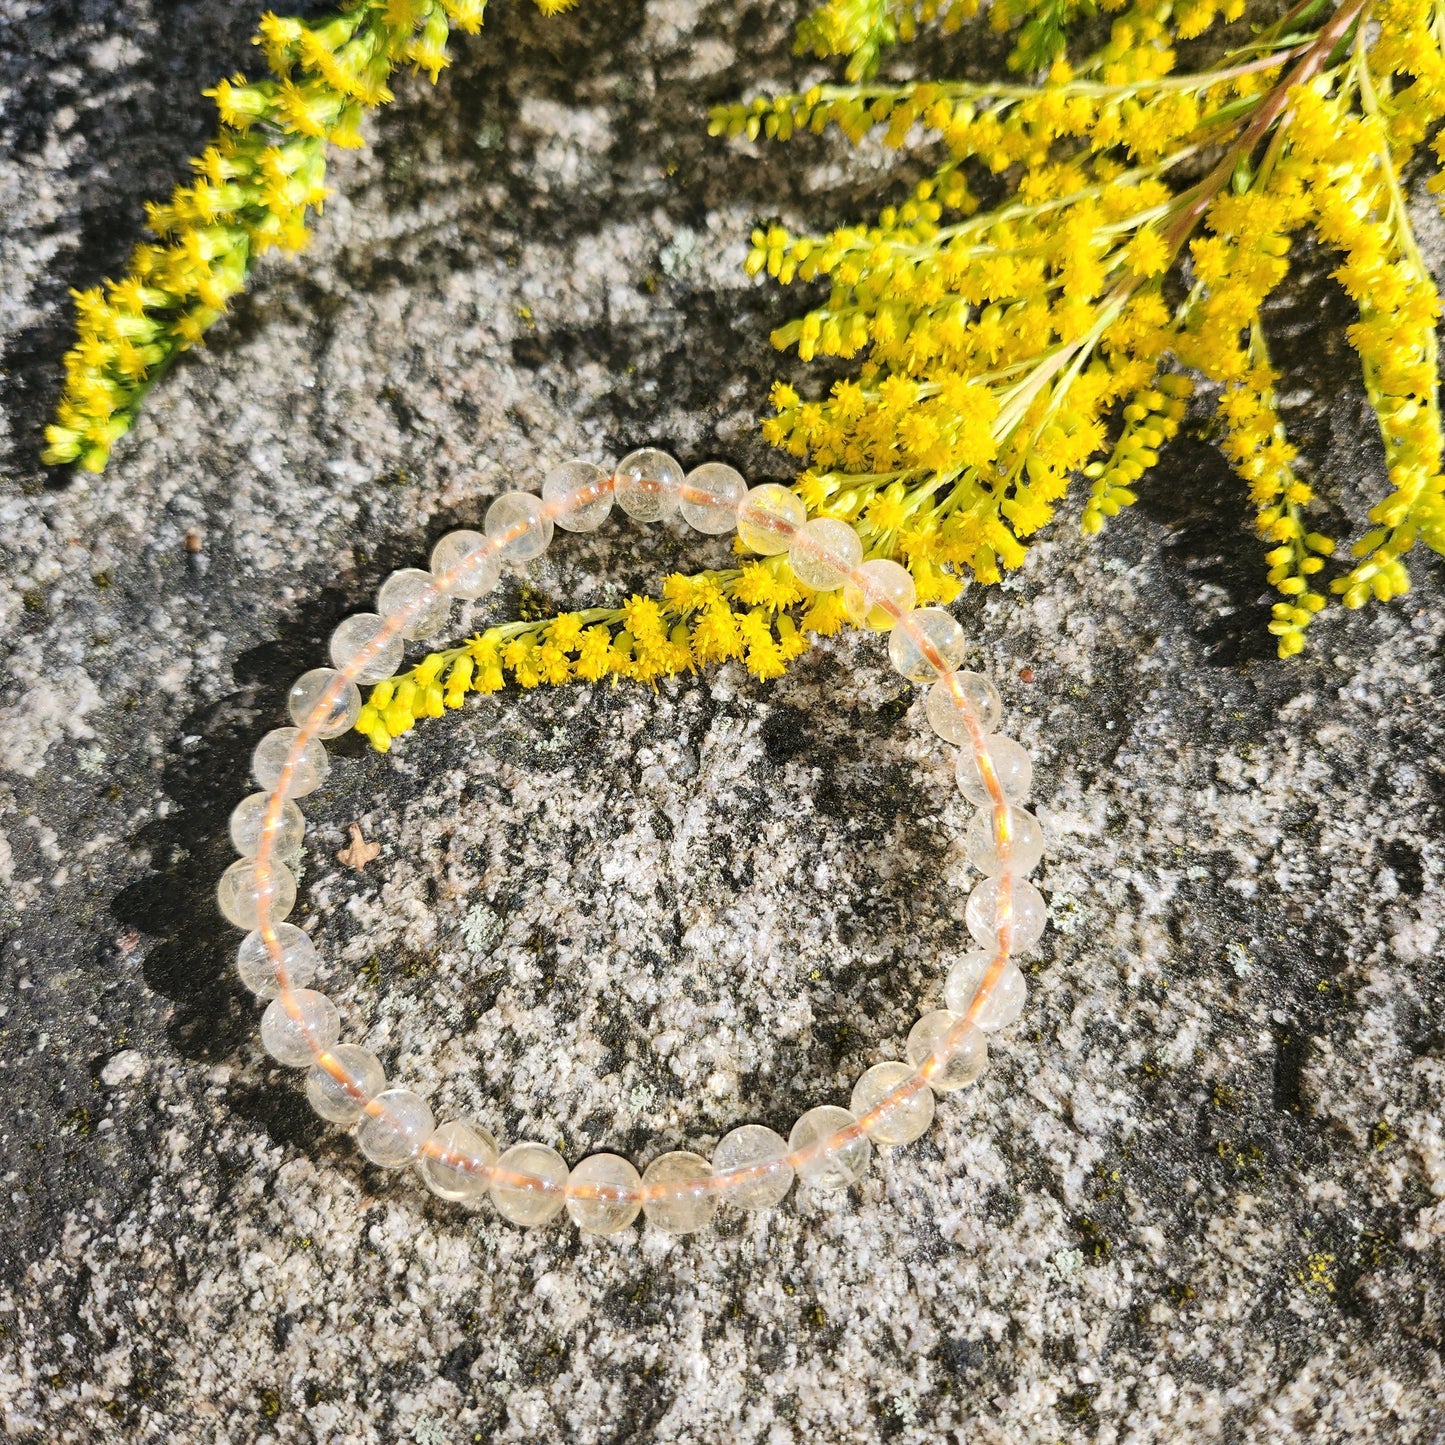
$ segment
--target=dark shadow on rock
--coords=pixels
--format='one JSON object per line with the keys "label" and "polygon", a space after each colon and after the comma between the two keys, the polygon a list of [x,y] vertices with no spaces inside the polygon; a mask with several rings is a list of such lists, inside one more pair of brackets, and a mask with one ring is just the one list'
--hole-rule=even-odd
{"label": "dark shadow on rock", "polygon": [[1235,668],[1274,658],[1275,647],[1267,628],[1272,600],[1265,577],[1264,548],[1241,515],[1250,508],[1244,486],[1216,446],[1194,438],[1180,437],[1166,449],[1157,467],[1139,483],[1137,511],[1165,528],[1157,550],[1160,572],[1174,572],[1176,591],[1192,592],[1202,585],[1220,589],[1228,601],[1206,620],[1189,610],[1186,594],[1179,620],[1200,643],[1206,657],[1218,666]]}

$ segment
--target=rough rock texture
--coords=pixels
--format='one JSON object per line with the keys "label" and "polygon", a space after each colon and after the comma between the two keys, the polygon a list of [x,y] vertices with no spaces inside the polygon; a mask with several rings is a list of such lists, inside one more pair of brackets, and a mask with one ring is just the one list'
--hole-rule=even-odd
{"label": "rough rock texture", "polygon": [[[646,439],[784,476],[755,437],[783,299],[739,270],[753,220],[858,215],[870,166],[814,142],[758,158],[705,140],[700,107],[793,69],[785,9],[598,0],[554,23],[504,4],[437,89],[407,82],[367,152],[343,163],[311,256],[269,266],[211,346],[176,369],[103,480],[53,485],[33,460],[69,324],[63,292],[118,266],[145,198],[165,191],[210,125],[199,87],[251,58],[249,8],[212,1],[9,0],[0,13],[5,372],[0,809],[5,941],[0,961],[0,1422],[16,1441],[928,1441],[1440,1441],[1445,1186],[1441,867],[1440,567],[1398,606],[1320,625],[1311,657],[1286,667],[1269,656],[1259,561],[1224,463],[1199,439],[1173,447],[1135,512],[1087,547],[1066,517],[1006,589],[966,594],[958,609],[1037,762],[1053,926],[1031,969],[1030,1007],[976,1092],[941,1100],[936,1126],[841,1199],[796,1192],[782,1209],[678,1241],[639,1227],[612,1242],[460,1212],[364,1164],[263,1057],[211,898],[251,747],[336,620],[500,487],[569,454],[614,455]],[[963,808],[936,747],[875,640],[821,646],[771,686],[728,670],[662,687],[505,696],[425,727],[384,761],[348,744],[315,817],[302,894],[348,1028],[447,1113],[472,1111],[500,1135],[650,1156],[756,1118],[779,1128],[899,1048],[961,944]],[[1356,520],[1381,468],[1321,264],[1308,259],[1277,318],[1294,411],[1336,504]],[[683,534],[615,524],[594,541],[564,539],[500,609],[601,599],[717,553]],[[334,861],[353,821],[384,850],[360,875]]]}

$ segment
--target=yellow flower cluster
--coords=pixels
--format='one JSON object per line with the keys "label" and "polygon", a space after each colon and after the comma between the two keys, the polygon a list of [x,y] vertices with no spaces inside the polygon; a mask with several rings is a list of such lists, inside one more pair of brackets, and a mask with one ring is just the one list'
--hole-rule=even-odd
{"label": "yellow flower cluster", "polygon": [[[982,0],[827,0],[798,26],[796,51],[821,57],[848,56],[847,78],[855,83],[872,75],[884,50],[898,43],[914,40],[924,28],[935,25],[946,34],[954,32],[983,9]],[[1107,11],[1125,10],[1125,0],[993,0],[986,6],[989,26],[998,33],[1017,32],[1016,44],[1009,58],[1010,69],[1027,73],[1039,72],[1058,62],[1065,53],[1068,28],[1079,19],[1093,15],[1099,7]],[[1243,0],[1183,0],[1166,10],[1147,2],[1128,10],[1129,33],[1149,45],[1175,35],[1186,39],[1201,35],[1220,15],[1232,21],[1243,15]]]}
{"label": "yellow flower cluster", "polygon": [[[1311,498],[1277,414],[1261,319],[1263,303],[1286,275],[1292,236],[1308,228],[1345,257],[1335,275],[1361,309],[1351,333],[1384,440],[1393,491],[1370,512],[1376,527],[1356,544],[1354,568],[1330,584],[1349,606],[1408,586],[1401,557],[1418,538],[1445,550],[1435,290],[1413,239],[1398,176],[1416,146],[1445,119],[1445,16],[1433,0],[1347,0],[1290,11],[1207,71],[1175,75],[1173,43],[1243,9],[1206,2],[1190,8],[1139,3],[1115,21],[1109,43],[1076,68],[1056,54],[1040,85],[951,82],[836,85],[714,110],[714,134],[786,137],[836,126],[855,143],[874,131],[896,147],[921,134],[942,141],[948,156],[903,204],[882,211],[876,224],[795,237],[778,225],[755,232],[746,268],[783,283],[826,280],[827,302],[777,329],[773,342],[802,358],[854,359],[857,369],[816,400],[780,384],[763,435],[805,463],[798,488],[810,511],[854,521],[870,554],[903,558],[929,600],[951,596],[963,571],[987,583],[1024,560],[1026,540],[1049,520],[1077,474],[1092,482],[1082,524],[1091,533],[1136,496],[1135,485],[1182,424],[1189,386],[1179,366],[1216,381],[1223,447],[1249,487],[1273,585],[1283,594],[1271,624],[1283,657],[1303,649],[1305,626],[1326,603],[1317,578],[1334,546],[1303,519]],[[841,3],[824,7],[832,46],[862,11]],[[1178,182],[1180,163],[1202,154],[1215,162],[1204,181]],[[999,24],[1045,15],[1044,7],[994,5]],[[979,207],[980,176],[1009,182],[1001,202]],[[901,11],[871,6],[895,26]],[[1171,277],[1186,255],[1182,289]]]}
{"label": "yellow flower cluster", "polygon": [[736,570],[667,576],[658,599],[635,595],[617,609],[599,608],[526,623],[511,623],[489,628],[460,648],[429,654],[406,674],[375,684],[355,726],[381,752],[420,720],[459,707],[469,693],[496,693],[510,680],[523,688],[610,679],[648,682],[723,661],[740,660],[759,679],[776,678],[807,646],[806,634],[829,635],[845,622],[838,592],[814,593],[796,581],[784,557],[753,560]]}
{"label": "yellow flower cluster", "polygon": [[[114,444],[130,429],[150,387],[179,354],[198,343],[244,286],[254,260],[271,247],[296,251],[306,245],[308,217],[325,199],[326,146],[359,147],[362,112],[392,99],[387,81],[396,65],[409,64],[435,78],[447,61],[445,43],[453,26],[474,33],[481,25],[484,0],[358,0],[336,15],[314,21],[266,14],[255,38],[270,66],[272,78],[249,83],[238,75],[211,88],[221,121],[216,141],[192,163],[194,182],[177,188],[168,203],[149,205],[146,219],[157,240],[137,246],[124,279],[76,294],[77,337],[66,357],[66,388],[47,436],[46,463],[102,471]],[[555,0],[546,0],[543,9],[562,8]]]}

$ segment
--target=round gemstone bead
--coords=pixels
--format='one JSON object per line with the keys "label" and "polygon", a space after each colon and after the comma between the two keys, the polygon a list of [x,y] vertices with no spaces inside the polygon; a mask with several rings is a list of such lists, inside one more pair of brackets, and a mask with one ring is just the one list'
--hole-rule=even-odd
{"label": "round gemstone bead", "polygon": [[908,680],[917,683],[931,683],[938,677],[938,669],[925,651],[925,647],[936,655],[946,669],[955,670],[962,660],[966,645],[964,630],[954,617],[942,608],[926,607],[910,612],[906,620],[893,628],[889,638],[889,655],[893,668]]}
{"label": "round gemstone bead", "polygon": [[433,548],[429,563],[432,574],[440,582],[444,577],[452,576],[445,588],[452,596],[466,600],[473,600],[492,590],[500,578],[500,563],[498,551],[486,536],[476,531],[461,529],[444,535]]}
{"label": "round gemstone bead", "polygon": [[612,509],[613,501],[612,475],[607,469],[579,460],[571,460],[552,469],[544,479],[541,493],[543,501],[557,525],[568,531],[580,533],[594,531],[605,523]]}
{"label": "round gemstone bead", "polygon": [[[568,1171],[565,1161],[555,1149],[537,1142],[521,1142],[507,1149],[496,1162],[490,1188],[493,1202],[500,1213],[511,1222],[524,1226],[540,1225],[554,1218],[564,1205]],[[503,1174],[527,1176],[526,1181],[503,1178]]]}
{"label": "round gemstone bead", "polygon": [[798,581],[815,591],[832,591],[841,586],[848,573],[861,564],[863,557],[862,541],[855,529],[846,522],[831,518],[818,518],[805,523],[794,536],[789,548],[789,565]]}
{"label": "round gemstone bead", "polygon": [[684,520],[695,530],[708,535],[723,535],[737,527],[738,509],[748,490],[746,479],[734,468],[723,463],[709,462],[697,467],[683,479],[680,500],[680,510]]}
{"label": "round gemstone bead", "polygon": [[325,994],[309,989],[294,989],[289,996],[274,997],[263,1013],[260,1030],[262,1046],[271,1057],[281,1064],[298,1067],[312,1064],[317,1054],[330,1050],[338,1041],[340,1030],[340,1016],[335,1004]]}
{"label": "round gemstone bead", "polygon": [[392,1088],[375,1095],[370,1107],[360,1120],[356,1135],[358,1147],[368,1160],[382,1168],[399,1169],[415,1161],[434,1128],[434,1115],[425,1100],[411,1090]]}
{"label": "round gemstone bead", "polygon": [[[1008,859],[1011,872],[1017,877],[1023,878],[1038,865],[1044,854],[1044,841],[1041,827],[1034,815],[1020,808],[1010,807],[1007,812],[1009,833]],[[996,811],[989,806],[977,813],[971,821],[966,837],[966,850],[971,863],[987,876],[997,875],[1004,870],[998,841]]]}
{"label": "round gemstone bead", "polygon": [[790,547],[794,533],[807,522],[806,508],[800,498],[788,488],[777,484],[767,483],[749,489],[738,508],[736,524],[739,537],[752,552],[770,556],[786,552]]}
{"label": "round gemstone bead", "polygon": [[349,671],[355,682],[365,685],[381,681],[397,672],[404,654],[404,642],[400,635],[391,636],[375,650],[359,668],[352,668],[353,661],[370,645],[385,626],[385,620],[375,613],[361,612],[344,619],[332,633],[329,644],[329,654],[336,668]]}
{"label": "round gemstone bead", "polygon": [[353,726],[361,710],[362,700],[358,686],[349,679],[341,679],[341,674],[335,668],[315,668],[301,675],[288,692],[288,713],[298,728],[309,720],[333,684],[337,682],[336,693],[314,725],[313,736],[328,739],[340,736]]}
{"label": "round gemstone bead", "polygon": [[[1016,878],[1011,881],[1009,892],[1012,929],[1010,951],[1017,953],[1027,951],[1041,939],[1047,922],[1047,906],[1038,889],[1026,879]],[[1000,920],[998,914],[1001,885],[1000,877],[991,877],[981,882],[970,893],[966,907],[965,920],[971,936],[981,944],[992,946],[997,938]]]}
{"label": "round gemstone bead", "polygon": [[574,1223],[584,1232],[602,1235],[617,1233],[630,1225],[637,1217],[642,1207],[637,1192],[641,1185],[641,1176],[628,1160],[612,1153],[599,1153],[582,1159],[572,1171],[568,1181],[567,1210]]}
{"label": "round gemstone bead", "polygon": [[728,1202],[745,1210],[760,1210],[773,1207],[786,1196],[794,1181],[794,1171],[787,1161],[788,1143],[773,1130],[760,1125],[745,1125],[731,1131],[721,1139],[713,1153],[712,1166],[716,1175],[754,1166],[765,1166],[765,1170],[743,1182],[726,1186],[722,1197]]}
{"label": "round gemstone bead", "polygon": [[[1027,990],[1025,979],[1017,965],[1008,961],[973,1020],[980,1030],[991,1033],[1010,1026],[1020,1017],[1025,1003]],[[945,982],[945,1001],[948,1009],[961,1016],[968,1012],[993,960],[993,954],[984,950],[975,950],[968,953],[953,966]]]}
{"label": "round gemstone bead", "polygon": [[887,559],[873,559],[861,564],[843,587],[842,598],[845,613],[855,625],[877,631],[886,631],[894,627],[898,614],[908,612],[913,608],[916,595],[916,586],[910,573],[902,565]]}
{"label": "round gemstone bead", "polygon": [[[277,790],[283,769],[295,746],[299,733],[296,727],[281,727],[269,731],[258,743],[252,755],[252,773],[258,785],[268,793]],[[329,762],[324,746],[313,737],[299,750],[287,781],[285,796],[293,799],[308,795],[323,784],[329,772]]]}
{"label": "round gemstone bead", "polygon": [[509,492],[498,497],[490,505],[485,515],[484,526],[486,534],[497,542],[501,559],[515,563],[527,562],[541,555],[550,544],[553,534],[553,522],[545,513],[540,498],[531,493]]}
{"label": "round gemstone bead", "polygon": [[378,590],[377,611],[383,618],[392,619],[415,608],[399,628],[400,635],[408,640],[432,637],[446,626],[450,617],[451,599],[446,593],[437,590],[434,578],[430,572],[417,568],[405,568],[392,573]]}
{"label": "round gemstone bead", "polygon": [[456,1202],[475,1202],[486,1193],[489,1182],[489,1172],[499,1155],[497,1144],[491,1133],[467,1119],[444,1123],[432,1134],[425,1149],[418,1157],[418,1170],[428,1188],[441,1198]]}
{"label": "round gemstone bead", "polygon": [[892,1102],[885,1102],[893,1092],[916,1078],[917,1069],[911,1064],[891,1061],[878,1064],[867,1070],[856,1083],[850,1101],[851,1113],[861,1118],[883,1105],[880,1113],[864,1125],[869,1136],[879,1144],[898,1145],[909,1143],[926,1132],[934,1117],[935,1103],[932,1091],[926,1084],[921,1084]]}
{"label": "round gemstone bead", "polygon": [[326,1060],[337,1066],[350,1083],[351,1088],[321,1061],[313,1063],[307,1074],[305,1092],[312,1109],[322,1118],[347,1128],[356,1122],[369,1102],[383,1092],[387,1083],[382,1065],[373,1053],[361,1046],[353,1044],[337,1044],[327,1052]]}
{"label": "round gemstone bead", "polygon": [[[996,778],[1008,802],[1021,802],[1027,798],[1032,784],[1032,763],[1026,750],[1016,740],[998,735],[987,737],[985,744]],[[956,765],[956,776],[961,792],[972,802],[983,805],[993,801],[984,783],[976,757],[970,745],[960,749]]]}
{"label": "round gemstone bead", "polygon": [[938,736],[949,742],[962,745],[971,741],[967,718],[970,710],[980,729],[990,734],[1002,715],[1002,702],[997,689],[989,678],[974,672],[955,672],[950,680],[939,680],[925,694],[925,712],[930,725]]}
{"label": "round gemstone bead", "polygon": [[683,477],[682,468],[675,459],[665,452],[652,448],[642,448],[629,454],[618,463],[613,480],[617,504],[632,518],[641,522],[654,522],[671,517],[678,511]]}
{"label": "round gemstone bead", "polygon": [[659,1156],[648,1165],[642,1176],[643,1186],[668,1185],[668,1193],[663,1197],[646,1200],[643,1205],[648,1222],[668,1233],[681,1234],[701,1230],[711,1222],[718,1206],[718,1194],[706,1185],[712,1174],[712,1166],[704,1156],[685,1151],[676,1151]]}
{"label": "round gemstone bead", "polygon": [[[229,827],[232,844],[242,857],[253,857],[259,851],[262,835],[262,825],[270,799],[268,793],[258,792],[242,800],[231,813]],[[305,830],[305,820],[295,802],[288,798],[282,801],[279,813],[271,833],[271,848],[274,857],[283,858],[292,856],[301,848]]]}
{"label": "round gemstone bead", "polygon": [[[799,1179],[816,1188],[830,1190],[845,1188],[863,1177],[871,1160],[872,1144],[865,1132],[839,1147],[821,1149],[795,1165]],[[857,1123],[849,1109],[824,1104],[808,1111],[794,1124],[789,1137],[789,1152],[795,1156]]]}
{"label": "round gemstone bead", "polygon": [[[280,993],[274,964],[259,930],[252,930],[244,939],[238,950],[236,964],[238,974],[243,984],[259,999],[270,1000]],[[319,960],[314,945],[308,935],[295,925],[285,922],[276,924],[275,931],[289,985],[293,988],[305,987],[315,977]]]}
{"label": "round gemstone bead", "polygon": [[[982,1032],[976,1027],[966,1028],[947,1056],[947,1060],[929,1074],[928,1084],[935,1093],[951,1092],[973,1084],[987,1066],[987,1043]],[[923,1015],[911,1030],[904,1049],[911,1064],[921,1070],[945,1050],[951,1032],[962,1016],[947,1009],[938,1009]]]}
{"label": "round gemstone bead", "polygon": [[[217,902],[223,916],[235,926],[247,931],[258,929],[263,918],[254,858],[242,858],[233,863],[223,874],[217,886]],[[274,859],[268,863],[268,893],[266,916],[273,922],[278,922],[288,916],[295,904],[297,891],[294,877],[284,864]]]}

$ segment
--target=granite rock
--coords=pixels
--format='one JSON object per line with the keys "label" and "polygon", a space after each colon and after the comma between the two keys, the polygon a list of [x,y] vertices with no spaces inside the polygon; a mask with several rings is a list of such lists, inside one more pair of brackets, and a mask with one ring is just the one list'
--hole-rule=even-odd
{"label": "granite rock", "polygon": [[[550,1441],[1420,1441],[1445,1439],[1440,1350],[1445,1305],[1440,646],[1439,565],[1398,605],[1320,622],[1310,656],[1285,666],[1270,655],[1260,559],[1224,461],[1197,436],[1173,445],[1133,511],[1088,545],[1067,514],[1008,585],[960,599],[974,662],[1000,678],[1011,727],[1035,754],[1053,926],[1029,968],[1030,1006],[977,1089],[940,1099],[936,1125],[841,1198],[798,1190],[781,1209],[680,1240],[636,1227],[614,1241],[518,1230],[368,1167],[264,1057],[211,898],[252,747],[336,621],[498,490],[572,454],[606,458],[648,440],[784,480],[755,425],[778,360],[766,335],[793,299],[741,275],[747,232],[760,217],[819,223],[862,214],[888,160],[813,143],[763,152],[706,140],[704,105],[796,74],[786,7],[592,1],[557,21],[501,6],[435,89],[409,80],[335,187],[306,260],[268,262],[230,320],[165,382],[103,479],[55,479],[34,460],[70,324],[63,292],[119,268],[144,199],[166,191],[211,123],[199,88],[249,62],[250,11],[213,0],[11,0],[0,15],[4,422],[0,844],[4,939],[0,962],[0,1422],[15,1441],[379,1442]],[[349,740],[314,806],[301,895],[348,1029],[447,1115],[472,1112],[501,1136],[648,1158],[673,1146],[704,1150],[745,1118],[786,1128],[900,1046],[964,942],[964,807],[915,701],[871,638],[822,644],[770,685],[728,668],[660,686],[500,695],[420,729],[383,760]],[[1275,317],[1294,421],[1338,519],[1359,518],[1382,465],[1321,259],[1305,254]],[[600,601],[722,554],[721,544],[617,522],[593,539],[563,539],[491,611]],[[355,822],[382,853],[360,873],[335,860]]]}

